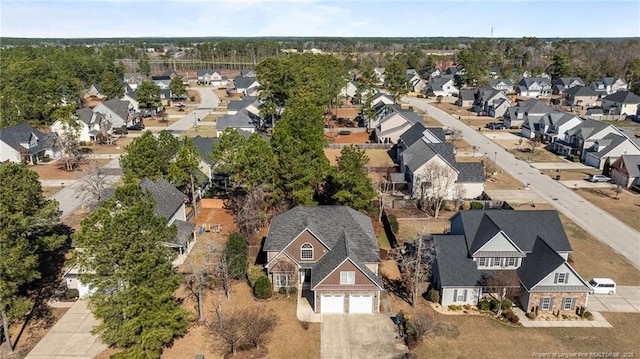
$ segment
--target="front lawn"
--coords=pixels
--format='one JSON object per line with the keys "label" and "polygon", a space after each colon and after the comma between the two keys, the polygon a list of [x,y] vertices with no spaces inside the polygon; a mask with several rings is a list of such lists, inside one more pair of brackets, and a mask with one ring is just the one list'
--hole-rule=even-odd
{"label": "front lawn", "polygon": [[577,192],[587,200],[604,210],[636,230],[640,231],[640,202],[640,195],[636,194],[624,189],[620,192],[616,200],[615,186],[612,183],[610,188],[588,188],[578,189]]}

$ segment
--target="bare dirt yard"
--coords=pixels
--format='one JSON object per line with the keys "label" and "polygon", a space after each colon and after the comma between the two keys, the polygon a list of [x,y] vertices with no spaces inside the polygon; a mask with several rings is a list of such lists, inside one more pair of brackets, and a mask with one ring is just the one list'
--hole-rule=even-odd
{"label": "bare dirt yard", "polygon": [[[369,158],[367,166],[370,167],[390,167],[394,165],[393,161],[389,155],[388,150],[384,149],[366,149],[365,153]],[[335,165],[341,151],[340,149],[335,149],[325,148],[324,151],[325,155],[329,160],[331,165]]]}
{"label": "bare dirt yard", "polygon": [[341,135],[335,132],[325,132],[325,136],[327,137],[329,143],[355,143],[359,144],[370,143],[370,134],[365,132],[359,133],[351,133],[347,135]]}
{"label": "bare dirt yard", "polygon": [[67,171],[64,164],[61,160],[53,161],[49,163],[31,166],[30,169],[37,173],[40,179],[54,179],[63,181],[73,179],[78,179],[86,175],[92,170],[93,162],[94,162],[101,166],[108,162],[108,159],[93,159],[89,160],[85,160],[81,161],[74,171]]}
{"label": "bare dirt yard", "polygon": [[[44,317],[31,320],[25,325],[24,321],[13,324],[12,335],[12,343],[14,346],[14,351],[13,358],[24,358],[38,343],[48,332],[59,319],[67,312],[68,308],[55,308],[49,307],[46,303],[42,306],[46,306]],[[7,352],[6,343],[3,341],[0,345],[0,358],[5,358],[3,355]]]}
{"label": "bare dirt yard", "polygon": [[80,148],[80,149],[89,153],[90,154],[119,154],[124,153],[125,147],[129,145],[135,138],[131,136],[123,135],[116,138],[112,144],[95,144],[91,146],[85,146]]}
{"label": "bare dirt yard", "polygon": [[[187,103],[190,104],[200,104],[201,100],[199,92],[195,90],[189,90],[187,91],[189,99]],[[194,99],[194,101],[191,101],[192,96]]]}
{"label": "bare dirt yard", "polygon": [[610,188],[588,188],[578,189],[576,192],[586,199],[609,213],[638,231],[640,231],[640,194],[624,189],[618,194],[616,200],[615,186],[612,184]]}

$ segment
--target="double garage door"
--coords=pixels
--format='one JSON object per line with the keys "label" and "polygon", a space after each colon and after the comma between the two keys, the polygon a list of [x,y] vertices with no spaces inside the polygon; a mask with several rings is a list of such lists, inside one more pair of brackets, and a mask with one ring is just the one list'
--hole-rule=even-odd
{"label": "double garage door", "polygon": [[[321,312],[325,314],[336,313],[340,314],[345,312],[345,295],[321,295]],[[348,297],[349,305],[349,313],[372,313],[373,303],[373,295],[351,295]]]}

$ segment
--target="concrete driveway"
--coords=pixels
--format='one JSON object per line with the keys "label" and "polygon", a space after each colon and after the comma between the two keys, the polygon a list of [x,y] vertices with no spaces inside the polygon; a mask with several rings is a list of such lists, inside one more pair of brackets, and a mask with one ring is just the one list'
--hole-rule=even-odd
{"label": "concrete driveway", "polygon": [[406,352],[402,340],[396,340],[397,330],[389,316],[381,314],[370,315],[366,314],[344,315],[338,314],[326,315],[322,316],[321,333],[321,358],[326,359],[357,358],[397,358]]}
{"label": "concrete driveway", "polygon": [[640,313],[640,287],[632,286],[618,286],[615,295],[598,294],[590,295],[587,306],[590,311],[605,312],[615,312],[636,313]]}
{"label": "concrete driveway", "polygon": [[51,329],[30,352],[25,359],[91,359],[107,349],[107,345],[103,344],[97,336],[91,334],[91,331],[98,322],[87,307],[85,301],[79,300],[70,307],[69,309]]}

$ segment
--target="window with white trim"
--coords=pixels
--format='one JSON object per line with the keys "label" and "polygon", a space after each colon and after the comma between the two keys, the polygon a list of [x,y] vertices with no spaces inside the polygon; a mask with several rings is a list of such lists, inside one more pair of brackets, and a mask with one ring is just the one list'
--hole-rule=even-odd
{"label": "window with white trim", "polygon": [[492,258],[492,267],[500,267],[501,265],[501,258],[497,257],[493,257],[495,258]]}
{"label": "window with white trim", "polygon": [[551,308],[551,298],[549,297],[543,297],[541,301],[541,310],[550,310]]}
{"label": "window with white trim", "polygon": [[481,267],[485,267],[487,264],[487,258],[483,257],[480,257],[478,260],[478,266]]}
{"label": "window with white trim", "polygon": [[466,289],[462,290],[460,290],[460,289],[456,291],[455,300],[457,302],[462,302],[466,301],[466,295],[467,291]]}
{"label": "window with white trim", "polygon": [[340,274],[340,284],[343,285],[351,285],[355,284],[355,271],[341,271]]}
{"label": "window with white trim", "polygon": [[509,267],[515,267],[517,264],[517,258],[513,257],[508,257],[506,260],[506,266]]}
{"label": "window with white trim", "polygon": [[275,287],[277,288],[286,287],[290,287],[293,282],[292,280],[293,278],[293,274],[281,273],[277,273],[274,277]]}
{"label": "window with white trim", "polygon": [[304,259],[310,260],[308,259],[313,259],[313,247],[311,244],[307,243],[306,243],[301,246],[301,259],[306,260]]}
{"label": "window with white trim", "polygon": [[575,298],[571,297],[565,297],[564,299],[563,297],[563,302],[562,306],[563,310],[572,310],[574,306],[574,304]]}

